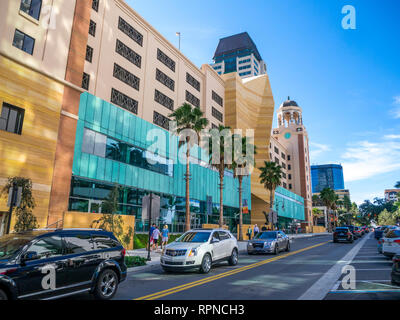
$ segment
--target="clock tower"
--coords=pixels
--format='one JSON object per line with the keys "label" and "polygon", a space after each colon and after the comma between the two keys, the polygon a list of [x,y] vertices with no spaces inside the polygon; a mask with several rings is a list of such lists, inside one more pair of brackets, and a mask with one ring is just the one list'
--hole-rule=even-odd
{"label": "clock tower", "polygon": [[[280,163],[284,173],[284,182],[282,186],[304,198],[304,206],[305,210],[304,215],[307,225],[312,226],[313,221],[312,214],[312,199],[311,176],[309,153],[309,143],[308,134],[304,125],[302,115],[302,109],[296,102],[288,97],[288,100],[282,103],[277,112],[278,127],[274,129],[271,137],[271,162],[275,157],[275,161]],[[280,155],[276,156],[272,156],[280,148]]]}

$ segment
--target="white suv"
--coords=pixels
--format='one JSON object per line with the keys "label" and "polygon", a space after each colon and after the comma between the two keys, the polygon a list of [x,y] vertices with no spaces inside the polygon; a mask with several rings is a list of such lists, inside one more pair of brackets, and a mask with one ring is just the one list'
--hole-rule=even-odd
{"label": "white suv", "polygon": [[162,268],[166,271],[181,271],[189,269],[197,269],[202,273],[208,273],[213,264],[223,261],[227,261],[232,266],[238,264],[238,246],[236,238],[227,230],[217,229],[194,229],[185,233],[175,241],[165,247],[160,260]]}

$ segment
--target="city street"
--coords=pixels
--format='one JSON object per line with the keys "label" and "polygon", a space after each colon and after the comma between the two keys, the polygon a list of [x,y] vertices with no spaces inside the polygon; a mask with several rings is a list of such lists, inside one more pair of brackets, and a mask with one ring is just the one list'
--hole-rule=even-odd
{"label": "city street", "polygon": [[[376,249],[376,240],[369,234],[351,244],[343,243],[333,243],[330,236],[323,236],[293,240],[291,253],[282,252],[278,256],[268,255],[249,256],[246,252],[240,255],[239,264],[235,267],[230,267],[225,262],[213,268],[209,274],[205,275],[197,273],[169,274],[165,273],[159,267],[146,271],[129,273],[128,278],[120,287],[114,299],[121,300],[131,299],[150,300],[162,299],[181,300],[220,300],[231,299],[262,300],[287,299],[291,300],[304,299],[400,299],[400,288],[390,286],[390,273],[391,261],[379,254]],[[348,261],[356,268],[357,290],[353,292],[344,291],[340,284],[342,266]],[[80,295],[69,299],[91,299],[90,295]]]}

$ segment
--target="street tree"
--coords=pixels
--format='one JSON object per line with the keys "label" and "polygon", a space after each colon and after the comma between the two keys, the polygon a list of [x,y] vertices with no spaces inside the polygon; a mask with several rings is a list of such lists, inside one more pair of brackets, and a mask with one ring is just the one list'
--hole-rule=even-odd
{"label": "street tree", "polygon": [[[337,207],[336,202],[337,204],[338,197],[334,191],[330,188],[325,188],[320,192],[320,197],[324,204],[326,206],[328,211],[330,211],[329,217],[330,217],[328,226],[329,228],[329,232],[333,231],[332,230],[332,225],[331,223],[332,213],[330,213],[335,211]],[[335,222],[335,217],[334,219],[334,224]]]}
{"label": "street tree", "polygon": [[259,178],[260,179],[260,183],[263,184],[265,189],[269,190],[270,194],[270,211],[272,214],[273,210],[273,202],[275,190],[281,183],[282,175],[282,167],[274,162],[270,162],[264,161],[264,166],[258,169],[261,171]]}
{"label": "street tree", "polygon": [[[184,130],[192,130],[198,135],[202,130],[206,128],[209,122],[207,118],[203,117],[203,112],[199,108],[193,107],[189,103],[184,103],[172,113],[169,116],[172,120],[176,122],[176,128],[178,135]],[[185,226],[185,231],[189,231],[191,227],[190,204],[190,151],[193,146],[193,143],[190,143],[190,136],[186,136],[185,141],[179,141],[179,147],[186,145],[186,171],[185,175],[186,187],[186,203]]]}
{"label": "street tree", "polygon": [[[256,153],[256,146],[252,145],[253,144],[248,143],[247,138],[239,136],[238,138],[241,140],[241,155],[237,154],[238,150],[234,149],[234,158],[232,164],[232,168],[234,175],[234,177],[238,179],[239,185],[239,234],[238,232],[239,241],[243,241],[243,233],[242,229],[243,223],[243,208],[242,195],[243,191],[242,187],[243,179],[246,176],[250,175],[250,169],[254,163],[254,156]],[[241,163],[235,160],[239,156],[245,157],[245,161]],[[245,150],[253,150],[253,154],[247,154]],[[232,138],[235,139],[235,134]]]}
{"label": "street tree", "polygon": [[14,231],[21,232],[38,228],[38,224],[36,216],[33,214],[33,210],[36,206],[35,200],[32,193],[32,183],[31,179],[27,178],[19,177],[9,177],[6,184],[1,191],[0,196],[8,196],[10,188],[14,186],[22,188],[21,201],[20,206],[15,209],[16,220],[15,218]]}
{"label": "street tree", "polygon": [[[230,130],[230,127],[226,127],[220,124],[219,127],[212,130],[218,130],[219,135],[218,135],[217,139],[209,138],[209,149],[210,153],[209,164],[213,167],[218,171],[219,175],[220,204],[219,213],[219,227],[222,228],[223,226],[223,195],[225,170],[232,168],[232,160],[233,152],[232,152],[226,148],[226,143],[231,143],[230,145],[232,146],[232,136],[230,135],[226,136],[223,132],[225,130]],[[214,153],[214,149],[215,150],[219,151],[219,157]],[[227,138],[231,141],[226,141]],[[227,153],[231,152],[230,155]],[[227,158],[225,158],[227,154]]]}

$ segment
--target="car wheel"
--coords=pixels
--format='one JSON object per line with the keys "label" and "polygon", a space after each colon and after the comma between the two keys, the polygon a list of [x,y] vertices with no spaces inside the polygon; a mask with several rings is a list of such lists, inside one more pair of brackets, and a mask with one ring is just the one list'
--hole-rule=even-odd
{"label": "car wheel", "polygon": [[278,245],[276,243],[273,254],[276,255],[279,253]]}
{"label": "car wheel", "polygon": [[102,271],[98,278],[95,289],[94,294],[95,298],[101,300],[108,300],[112,298],[116,294],[118,286],[118,277],[116,273],[112,270],[111,269],[107,269],[103,271]]}
{"label": "car wheel", "polygon": [[209,272],[211,269],[212,262],[210,254],[206,253],[203,258],[202,261],[200,269],[200,272],[205,274]]}
{"label": "car wheel", "polygon": [[8,297],[6,293],[1,289],[0,290],[0,300],[8,300]]}
{"label": "car wheel", "polygon": [[234,249],[233,250],[229,259],[228,262],[230,266],[234,266],[237,265],[238,261],[238,253],[236,248]]}
{"label": "car wheel", "polygon": [[288,241],[286,248],[286,252],[289,252],[290,250],[290,241]]}

